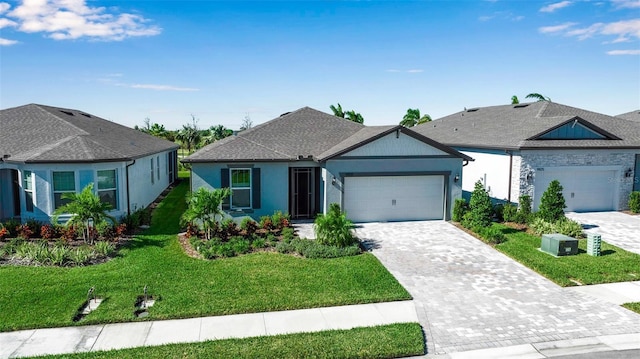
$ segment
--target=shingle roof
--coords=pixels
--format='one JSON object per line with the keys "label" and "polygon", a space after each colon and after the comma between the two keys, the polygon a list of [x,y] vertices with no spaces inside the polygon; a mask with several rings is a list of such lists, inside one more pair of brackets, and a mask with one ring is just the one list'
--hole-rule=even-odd
{"label": "shingle roof", "polygon": [[206,146],[200,150],[184,159],[183,162],[246,161],[295,160],[301,158],[315,158],[323,152],[353,135],[366,126],[307,107],[298,110],[283,115],[275,119],[241,132],[236,135]]}
{"label": "shingle roof", "polygon": [[0,155],[11,155],[6,161],[35,163],[44,162],[101,162],[130,160],[166,150],[178,148],[175,143],[161,139],[81,111],[34,104],[0,110]]}
{"label": "shingle roof", "polygon": [[640,108],[639,110],[635,110],[627,113],[617,115],[616,117],[617,117],[629,120],[640,122]]}
{"label": "shingle roof", "polygon": [[[444,144],[454,147],[469,147],[503,149],[549,148],[640,148],[640,124],[631,121],[551,102],[543,101],[525,104],[494,106],[466,110],[411,128],[417,132]],[[567,140],[559,139],[539,140],[529,139],[573,119],[577,119],[593,128],[620,138],[608,140]]]}

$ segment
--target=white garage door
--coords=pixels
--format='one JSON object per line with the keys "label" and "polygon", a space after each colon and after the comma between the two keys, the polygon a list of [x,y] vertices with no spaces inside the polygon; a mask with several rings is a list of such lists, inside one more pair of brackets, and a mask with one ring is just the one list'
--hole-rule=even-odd
{"label": "white garage door", "polygon": [[439,175],[431,176],[387,176],[365,177],[346,177],[344,184],[344,207],[348,218],[355,222],[394,221],[443,219],[444,211],[444,176]]}
{"label": "white garage door", "polygon": [[615,200],[617,185],[615,179],[616,171],[610,170],[584,169],[579,169],[545,168],[545,171],[536,171],[535,184],[535,209],[537,210],[544,192],[548,187],[551,181],[557,179],[563,187],[563,195],[565,199],[567,207],[564,211],[604,211],[615,210]]}

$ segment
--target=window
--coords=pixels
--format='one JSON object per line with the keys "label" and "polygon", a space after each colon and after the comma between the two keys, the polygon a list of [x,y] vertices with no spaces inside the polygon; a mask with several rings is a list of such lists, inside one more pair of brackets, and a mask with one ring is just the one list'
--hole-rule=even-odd
{"label": "window", "polygon": [[97,171],[98,184],[97,186],[98,194],[100,198],[101,202],[109,203],[113,209],[117,209],[117,184],[116,169],[112,170],[107,170]]}
{"label": "window", "polygon": [[151,175],[151,184],[154,184],[155,180],[154,179],[154,160],[152,157],[150,162],[151,168],[150,166],[151,171],[150,173]]}
{"label": "window", "polygon": [[160,163],[159,156],[157,156],[156,159],[157,176],[157,178],[158,182],[160,179]]}
{"label": "window", "polygon": [[65,193],[76,193],[75,182],[75,173],[72,171],[65,171],[63,172],[53,172],[53,181],[54,203],[54,209],[56,209],[70,201],[67,199],[63,199],[62,196]]}
{"label": "window", "polygon": [[246,209],[251,208],[251,169],[230,169],[230,181],[232,193],[231,196],[231,209]]}
{"label": "window", "polygon": [[25,196],[26,210],[28,212],[33,212],[34,205],[33,196],[33,181],[32,172],[24,170],[23,173],[23,188]]}

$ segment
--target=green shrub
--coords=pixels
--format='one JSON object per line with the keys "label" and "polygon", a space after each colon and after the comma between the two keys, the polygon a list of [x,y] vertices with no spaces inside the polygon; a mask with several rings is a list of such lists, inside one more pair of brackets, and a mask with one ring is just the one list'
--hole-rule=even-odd
{"label": "green shrub", "polygon": [[583,236],[583,229],[580,223],[569,219],[565,217],[555,222],[551,222],[547,221],[541,217],[537,217],[531,221],[529,227],[535,234],[540,236],[544,234],[559,233],[575,238],[579,238]]}
{"label": "green shrub", "polygon": [[503,215],[504,209],[504,204],[499,203],[494,205],[492,210],[493,216],[494,219],[498,222],[503,222],[504,220],[504,213]]}
{"label": "green shrub", "polygon": [[564,217],[564,208],[566,208],[565,200],[562,193],[563,188],[558,180],[553,180],[543,194],[537,215],[545,220],[549,222],[555,222]]}
{"label": "green shrub", "polygon": [[257,230],[258,228],[258,223],[251,218],[249,217],[245,217],[242,221],[240,225],[240,228],[249,236],[253,235]]}
{"label": "green shrub", "polygon": [[517,219],[517,208],[514,204],[510,203],[506,203],[503,207],[503,221],[506,222],[515,222]]}
{"label": "green shrub", "polygon": [[260,218],[260,228],[261,228],[268,231],[275,229],[274,223],[273,222],[271,216],[263,216],[261,217]]}
{"label": "green shrub", "polygon": [[294,228],[288,227],[286,227],[282,229],[281,235],[283,239],[288,239],[290,240],[295,238],[295,232]]}
{"label": "green shrub", "polygon": [[634,191],[630,193],[628,205],[629,205],[629,208],[632,213],[640,213],[640,191]]}
{"label": "green shrub", "polygon": [[234,255],[244,254],[249,252],[251,248],[250,243],[249,241],[240,236],[231,237],[228,243],[231,247],[234,253]]}
{"label": "green shrub", "polygon": [[461,222],[464,216],[464,214],[468,212],[469,208],[468,204],[467,203],[464,199],[456,199],[454,203],[453,213],[452,216],[452,220],[456,222]]}
{"label": "green shrub", "polygon": [[290,218],[288,214],[284,214],[280,211],[275,211],[273,215],[271,216],[271,220],[273,225],[276,229],[281,230],[290,226]]}
{"label": "green shrub", "polygon": [[255,238],[251,243],[251,247],[254,249],[261,249],[267,247],[267,244],[265,239],[261,238]]}
{"label": "green shrub", "polygon": [[316,241],[307,239],[297,238],[293,240],[284,240],[276,245],[276,251],[285,254],[298,254],[306,258],[312,259],[329,258],[333,258],[357,255],[361,253],[360,249],[357,245],[353,245],[345,247],[340,247],[321,244]]}
{"label": "green shrub", "polygon": [[488,227],[480,228],[478,234],[485,242],[493,244],[499,244],[505,241],[506,237],[499,228],[491,226],[492,227]]}
{"label": "green shrub", "polygon": [[68,247],[64,246],[59,246],[59,245],[53,247],[50,252],[50,261],[52,265],[60,266],[64,266],[67,262],[69,257],[69,253],[70,251]]}
{"label": "green shrub", "polygon": [[98,234],[101,239],[107,241],[111,241],[115,240],[116,236],[116,227],[111,223],[106,221],[102,221],[96,225],[96,230]]}
{"label": "green shrub", "polygon": [[473,193],[472,193],[469,205],[469,215],[463,216],[463,221],[466,217],[466,224],[467,228],[488,227],[492,221],[492,213],[493,207],[489,195],[480,181],[477,181],[475,184]]}
{"label": "green shrub", "polygon": [[519,197],[519,205],[515,219],[515,223],[516,222],[520,224],[524,224],[528,223],[531,219],[532,207],[532,198],[528,195],[523,195]]}
{"label": "green shrub", "polygon": [[346,214],[342,211],[337,203],[331,203],[327,214],[322,214],[318,215],[314,223],[314,229],[316,236],[318,242],[322,244],[331,245],[339,247],[347,247],[356,243],[357,239],[352,233],[353,223],[347,219]]}
{"label": "green shrub", "polygon": [[81,266],[88,263],[93,257],[93,251],[88,247],[83,246],[73,249],[69,252],[69,259],[72,264],[76,266]]}
{"label": "green shrub", "polygon": [[5,222],[4,223],[4,227],[8,232],[8,238],[14,238],[18,236],[18,229],[21,224],[21,222],[15,219],[10,219]]}
{"label": "green shrub", "polygon": [[17,248],[24,242],[24,240],[16,237],[9,240],[10,241],[0,248],[4,252],[3,255],[8,256],[10,256],[16,253]]}
{"label": "green shrub", "polygon": [[41,227],[42,227],[44,223],[40,221],[30,218],[31,219],[27,219],[26,224],[25,222],[26,225],[32,233],[32,237],[35,238],[41,238]]}
{"label": "green shrub", "polygon": [[97,254],[102,256],[107,257],[111,256],[115,251],[115,245],[109,242],[105,241],[98,241],[95,245],[95,250]]}

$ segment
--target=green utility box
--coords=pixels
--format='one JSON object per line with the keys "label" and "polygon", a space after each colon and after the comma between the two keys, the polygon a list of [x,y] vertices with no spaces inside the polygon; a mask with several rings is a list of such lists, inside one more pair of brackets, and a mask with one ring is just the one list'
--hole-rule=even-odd
{"label": "green utility box", "polygon": [[600,256],[601,254],[601,236],[600,234],[592,233],[587,233],[587,254],[594,256]]}
{"label": "green utility box", "polygon": [[578,252],[578,241],[577,239],[561,234],[555,233],[553,234],[544,234],[542,237],[540,250],[555,256],[559,256],[576,255]]}

